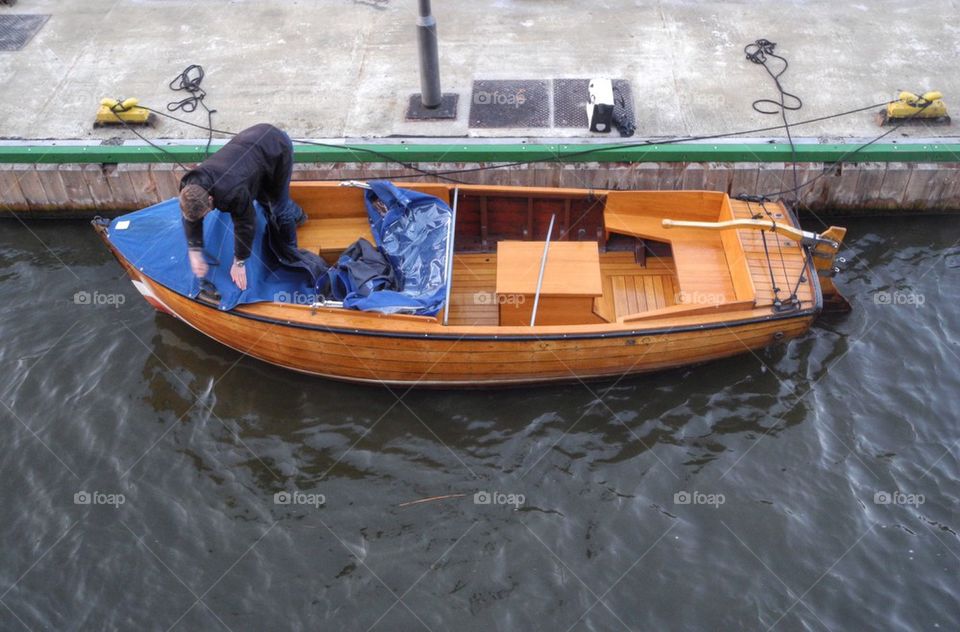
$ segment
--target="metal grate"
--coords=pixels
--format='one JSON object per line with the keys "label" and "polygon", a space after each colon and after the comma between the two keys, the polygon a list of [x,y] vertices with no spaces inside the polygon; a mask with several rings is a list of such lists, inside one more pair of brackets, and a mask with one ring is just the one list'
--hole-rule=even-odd
{"label": "metal grate", "polygon": [[[553,83],[554,127],[567,128],[588,128],[588,120],[585,107],[588,100],[588,91],[589,79],[555,79]],[[635,121],[634,105],[629,81],[621,79],[614,79],[613,83],[616,106],[614,112],[615,117],[625,115],[626,120]]]}
{"label": "metal grate", "polygon": [[22,49],[33,37],[48,19],[50,15],[40,14],[6,14],[0,16],[0,51],[17,51]]}
{"label": "metal grate", "polygon": [[548,82],[536,80],[478,80],[473,83],[469,122],[470,127],[479,128],[525,128],[550,126],[550,103]]}

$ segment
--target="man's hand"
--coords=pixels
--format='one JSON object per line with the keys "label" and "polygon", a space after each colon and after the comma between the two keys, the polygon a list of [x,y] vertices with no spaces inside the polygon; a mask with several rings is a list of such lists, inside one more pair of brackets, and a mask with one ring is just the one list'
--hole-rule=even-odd
{"label": "man's hand", "polygon": [[202,278],[208,273],[208,266],[200,249],[191,249],[188,251],[191,268],[195,276]]}
{"label": "man's hand", "polygon": [[247,287],[247,280],[245,267],[242,262],[235,260],[231,269],[231,277],[233,281],[241,291],[245,290]]}

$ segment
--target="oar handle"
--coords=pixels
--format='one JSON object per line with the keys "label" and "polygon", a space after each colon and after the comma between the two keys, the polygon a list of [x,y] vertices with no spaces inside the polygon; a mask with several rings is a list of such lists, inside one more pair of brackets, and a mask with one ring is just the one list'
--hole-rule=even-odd
{"label": "oar handle", "polygon": [[661,224],[665,228],[686,228],[718,231],[735,229],[758,230],[765,230],[779,233],[799,241],[808,238],[815,238],[816,234],[806,232],[786,224],[777,223],[773,221],[740,219],[717,222],[704,222],[663,219]]}

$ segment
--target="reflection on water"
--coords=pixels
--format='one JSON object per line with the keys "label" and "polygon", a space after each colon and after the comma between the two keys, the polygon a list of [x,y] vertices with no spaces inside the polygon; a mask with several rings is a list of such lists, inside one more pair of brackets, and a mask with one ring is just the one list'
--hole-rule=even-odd
{"label": "reflection on water", "polygon": [[[4,574],[3,629],[217,629],[356,629],[477,629],[953,629],[960,615],[953,592],[960,551],[956,525],[958,344],[957,217],[851,220],[841,287],[855,307],[847,317],[823,319],[802,340],[699,367],[599,383],[494,391],[411,391],[334,383],[276,369],[225,348],[143,302],[85,224],[0,223],[0,307],[2,311],[3,497]],[[123,495],[119,506],[74,502],[79,492]],[[77,302],[77,292],[124,297],[109,303]]]}

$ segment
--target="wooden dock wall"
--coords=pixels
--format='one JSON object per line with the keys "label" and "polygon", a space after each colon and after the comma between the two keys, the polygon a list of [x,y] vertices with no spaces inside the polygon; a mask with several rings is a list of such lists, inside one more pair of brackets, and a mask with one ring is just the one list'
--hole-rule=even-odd
{"label": "wooden dock wall", "polygon": [[[95,215],[112,215],[151,205],[176,195],[183,168],[169,163],[113,164],[0,164],[0,214],[25,218],[89,218]],[[538,163],[450,175],[461,182],[504,185],[663,190],[722,190],[732,194],[767,194],[792,188],[793,168],[782,162],[736,163],[617,163],[579,162],[575,163]],[[960,211],[960,163],[869,162],[844,164],[801,190],[799,212],[882,213],[903,213]],[[293,179],[364,179],[408,176],[413,172],[394,163],[298,163]],[[425,163],[418,166],[431,171],[471,170],[489,165],[482,163]],[[824,174],[824,163],[803,163],[796,165],[800,182],[807,182]],[[437,180],[419,176],[408,181]]]}

